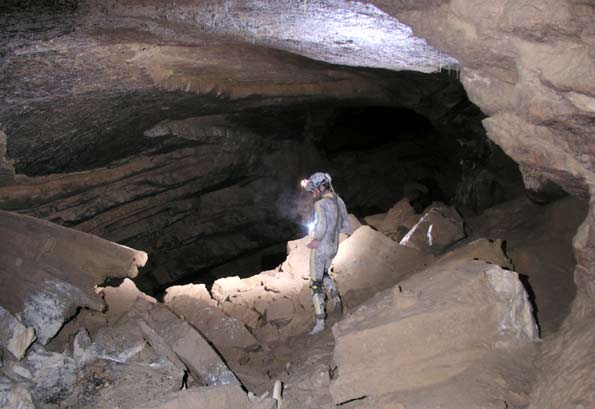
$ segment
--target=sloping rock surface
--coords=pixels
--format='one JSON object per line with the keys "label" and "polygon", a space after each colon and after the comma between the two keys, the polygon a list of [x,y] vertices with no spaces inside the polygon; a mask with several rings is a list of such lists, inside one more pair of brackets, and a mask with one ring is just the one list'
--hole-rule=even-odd
{"label": "sloping rock surface", "polygon": [[331,393],[336,404],[368,396],[378,396],[394,392],[402,392],[439,385],[485,364],[492,354],[505,354],[512,348],[517,348],[539,338],[527,295],[516,274],[483,262],[460,259],[446,263],[439,263],[388,291],[361,307],[350,317],[335,326],[332,331],[337,342],[334,357],[338,367],[338,375],[331,384]]}
{"label": "sloping rock surface", "polygon": [[104,306],[102,300],[94,292],[94,286],[102,283],[107,277],[135,277],[138,272],[137,268],[144,265],[147,260],[146,253],[128,248],[85,233],[62,227],[45,221],[7,212],[0,211],[0,235],[5,238],[0,244],[0,278],[2,285],[0,292],[0,304],[16,317],[24,326],[34,328],[37,339],[43,344],[47,344],[58,331],[66,320],[73,316],[77,308],[81,306],[98,310],[102,310]]}
{"label": "sloping rock surface", "polygon": [[437,253],[442,251],[448,246],[465,237],[463,221],[456,209],[437,203],[428,208],[419,220],[400,241],[401,245],[414,248],[423,251],[431,251]]}
{"label": "sloping rock surface", "polygon": [[384,235],[368,226],[362,226],[348,239],[340,244],[339,251],[333,262],[333,269],[338,287],[344,301],[347,306],[357,305],[381,289],[392,286],[427,266],[433,259],[432,255],[413,248],[400,245]]}

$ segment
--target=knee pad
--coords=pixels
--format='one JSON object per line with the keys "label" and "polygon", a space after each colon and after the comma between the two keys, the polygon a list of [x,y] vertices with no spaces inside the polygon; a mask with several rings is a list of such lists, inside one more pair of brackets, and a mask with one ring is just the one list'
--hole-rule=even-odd
{"label": "knee pad", "polygon": [[311,288],[313,294],[323,294],[323,284],[322,280],[311,280],[310,286],[310,290]]}

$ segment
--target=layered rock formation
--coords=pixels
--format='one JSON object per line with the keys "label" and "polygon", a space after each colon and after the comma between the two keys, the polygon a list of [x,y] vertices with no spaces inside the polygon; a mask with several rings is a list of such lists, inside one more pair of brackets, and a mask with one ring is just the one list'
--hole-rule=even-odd
{"label": "layered rock formation", "polygon": [[0,301],[3,326],[0,341],[15,357],[21,359],[28,346],[36,339],[44,346],[55,336],[65,322],[71,318],[80,307],[103,310],[104,304],[94,291],[94,287],[101,284],[109,277],[135,277],[138,273],[138,267],[142,267],[147,261],[146,253],[115,244],[91,235],[65,228],[37,219],[1,211],[0,216],[0,231],[4,239],[0,245],[0,277],[2,281],[2,289]]}
{"label": "layered rock formation", "polygon": [[[455,69],[470,97],[488,117],[483,122],[491,139],[521,165],[523,177],[539,202],[560,196],[557,185],[577,197],[589,197],[593,187],[594,39],[594,7],[590,2],[541,0],[474,2],[456,0],[339,2],[182,1],[172,5],[150,0],[99,3],[93,1],[9,2],[0,5],[1,76],[0,203],[3,208],[38,216],[155,253],[152,278],[143,284],[154,289],[192,272],[200,271],[294,235],[279,208],[296,207],[294,192],[282,189],[321,165],[345,177],[336,179],[338,190],[362,213],[385,211],[404,193],[399,191],[404,182],[427,178],[449,185],[443,189],[478,211],[506,197],[507,181],[495,173],[501,163],[488,160],[493,147],[477,138],[480,113],[460,98],[460,87],[443,81],[446,76],[403,75],[333,66],[295,55],[349,65],[425,71]],[[558,336],[545,341],[543,368],[531,402],[534,407],[592,406],[592,384],[586,375],[593,371],[592,334],[595,262],[593,252],[593,203],[574,241],[576,256],[576,298]],[[400,144],[361,145],[350,143],[337,145],[329,124],[356,114],[351,108],[377,106],[412,109],[441,131],[436,135],[398,139]],[[12,329],[0,338],[18,356],[32,340],[31,331],[13,326],[22,308],[13,303],[1,317]],[[73,304],[60,309],[51,331],[36,335],[46,343],[76,303],[98,308],[89,280]],[[287,302],[275,300],[274,323],[283,324],[292,311]],[[18,386],[2,381],[2,390],[10,390],[9,400],[22,395],[24,403],[30,401]],[[458,145],[462,151],[480,141],[470,154],[436,156]],[[45,254],[54,244],[37,237],[34,244]],[[450,173],[457,161],[463,167],[452,173],[465,181],[458,186]],[[376,148],[364,159],[352,149]],[[47,285],[43,296],[64,292]],[[563,312],[548,330],[557,331]],[[395,154],[411,151],[413,161]],[[382,172],[371,172],[381,162],[387,166]],[[16,348],[14,334],[26,335]],[[391,176],[384,186],[370,183]],[[418,147],[420,140],[437,150]],[[272,206],[269,196],[282,197]],[[430,166],[439,156],[440,166]]]}

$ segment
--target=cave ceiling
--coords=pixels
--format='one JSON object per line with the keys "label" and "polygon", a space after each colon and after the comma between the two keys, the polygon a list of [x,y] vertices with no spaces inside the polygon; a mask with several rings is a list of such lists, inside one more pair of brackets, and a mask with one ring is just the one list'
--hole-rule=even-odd
{"label": "cave ceiling", "polygon": [[370,101],[379,104],[399,104],[399,95],[388,95],[382,73],[369,74],[346,66],[429,72],[456,67],[456,61],[412,34],[411,29],[372,5],[337,1],[236,2],[218,1],[196,2],[128,1],[124,2],[62,1],[7,2],[2,17],[1,92],[0,123],[7,136],[7,157],[12,160],[17,173],[33,176],[89,169],[146,149],[143,132],[161,120],[236,111],[252,107],[336,100]]}

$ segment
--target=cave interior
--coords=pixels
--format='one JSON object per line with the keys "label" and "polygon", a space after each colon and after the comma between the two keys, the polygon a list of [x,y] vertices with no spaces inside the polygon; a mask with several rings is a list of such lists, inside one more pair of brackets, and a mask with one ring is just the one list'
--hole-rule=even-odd
{"label": "cave interior", "polygon": [[[180,1],[7,0],[0,8],[0,232],[0,323],[0,406],[11,408],[178,408],[193,404],[208,408],[380,408],[595,408],[595,307],[595,259],[593,207],[595,108],[595,5],[586,1],[467,2],[458,0],[388,1]],[[331,271],[344,303],[342,314],[328,308],[326,331],[308,337],[314,317],[308,283],[309,251],[305,246],[315,201],[298,183],[316,171],[327,172],[350,212],[351,237],[343,237]]]}

